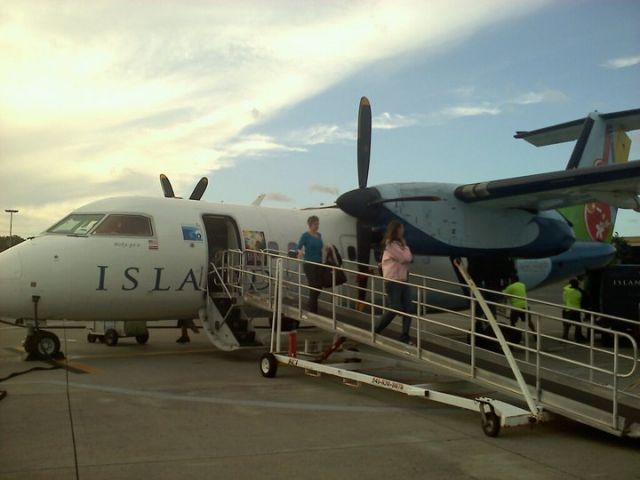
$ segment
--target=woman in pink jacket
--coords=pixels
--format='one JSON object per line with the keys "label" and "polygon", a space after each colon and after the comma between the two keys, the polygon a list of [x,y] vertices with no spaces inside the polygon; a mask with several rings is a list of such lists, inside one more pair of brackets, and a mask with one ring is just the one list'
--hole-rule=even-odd
{"label": "woman in pink jacket", "polygon": [[[395,281],[407,282],[409,266],[412,260],[412,254],[404,239],[404,225],[394,220],[389,223],[383,242],[384,250],[381,264],[384,278],[389,281],[385,282],[388,299],[388,307],[401,312],[409,313],[411,306],[411,294],[409,286]],[[382,316],[374,332],[379,333],[387,327],[395,317],[396,313],[387,310]],[[409,334],[411,325],[411,317],[403,315],[402,334],[400,340],[406,343],[411,343],[411,339]]]}

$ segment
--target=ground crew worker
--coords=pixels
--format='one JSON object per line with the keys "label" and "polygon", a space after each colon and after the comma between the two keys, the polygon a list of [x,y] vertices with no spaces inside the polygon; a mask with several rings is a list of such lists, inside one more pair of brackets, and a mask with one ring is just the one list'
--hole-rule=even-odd
{"label": "ground crew worker", "polygon": [[[563,287],[563,302],[564,308],[562,314],[563,318],[569,320],[576,322],[581,322],[581,313],[576,309],[580,309],[582,305],[583,293],[579,286],[578,278],[572,278],[569,283]],[[582,335],[582,331],[580,325],[575,325],[575,335],[574,337],[576,342],[583,342],[587,339]],[[572,324],[567,322],[563,322],[563,339],[567,340]]]}
{"label": "ground crew worker", "polygon": [[[519,320],[525,321],[527,317],[527,301],[526,299],[527,295],[525,283],[520,282],[517,275],[513,278],[513,282],[508,285],[502,292],[512,296],[508,298],[510,306],[511,306],[510,319],[511,326],[515,326],[516,322]],[[530,330],[534,332],[536,331],[529,317],[528,322]]]}

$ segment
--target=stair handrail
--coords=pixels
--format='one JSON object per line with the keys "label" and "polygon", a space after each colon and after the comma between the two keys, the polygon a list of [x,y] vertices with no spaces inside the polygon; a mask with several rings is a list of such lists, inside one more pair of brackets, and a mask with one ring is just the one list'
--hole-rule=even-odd
{"label": "stair handrail", "polygon": [[538,417],[541,409],[537,406],[512,353],[510,348],[492,312],[478,288],[465,269],[460,261],[456,259],[453,263],[457,268],[468,285],[486,317],[491,327],[513,373],[523,396],[532,415]]}

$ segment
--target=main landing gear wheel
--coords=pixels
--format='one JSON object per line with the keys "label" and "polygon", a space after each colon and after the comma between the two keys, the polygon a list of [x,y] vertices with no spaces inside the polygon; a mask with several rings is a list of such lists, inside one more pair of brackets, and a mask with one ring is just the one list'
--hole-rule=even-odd
{"label": "main landing gear wheel", "polygon": [[117,332],[113,329],[109,329],[105,332],[104,337],[104,343],[109,346],[116,346],[118,342],[118,336]]}
{"label": "main landing gear wheel", "polygon": [[266,353],[261,356],[260,363],[260,369],[261,373],[264,377],[271,378],[275,377],[277,372],[278,362],[274,355],[270,353]]}
{"label": "main landing gear wheel", "polygon": [[43,330],[36,330],[35,332],[27,337],[24,342],[24,347],[26,352],[31,355],[35,355],[42,358],[55,358],[59,356],[60,352],[60,342],[58,337],[54,333]]}
{"label": "main landing gear wheel", "polygon": [[142,345],[146,344],[149,338],[149,334],[147,333],[140,335],[135,336],[137,343]]}
{"label": "main landing gear wheel", "polygon": [[87,333],[87,341],[90,343],[95,343],[98,337],[97,336],[97,335],[89,333],[88,335]]}
{"label": "main landing gear wheel", "polygon": [[499,434],[501,426],[500,425],[500,419],[495,413],[492,408],[487,412],[481,412],[482,428],[484,434],[490,437],[497,437]]}

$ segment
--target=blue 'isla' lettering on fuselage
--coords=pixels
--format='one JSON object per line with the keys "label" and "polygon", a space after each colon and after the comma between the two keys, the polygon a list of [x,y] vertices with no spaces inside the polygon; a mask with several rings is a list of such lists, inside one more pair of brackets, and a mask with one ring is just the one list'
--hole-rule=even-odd
{"label": "blue 'isla' lettering on fuselage", "polygon": [[[139,285],[137,275],[141,270],[134,266],[125,268],[123,272],[124,281],[121,286],[121,290],[126,291],[132,291],[137,289]],[[184,291],[186,284],[191,284],[194,291],[201,291],[195,274],[192,269],[189,269],[182,282],[178,288],[173,289],[176,291]],[[167,291],[172,290],[170,285],[163,284],[162,279],[162,272],[166,269],[163,267],[154,267],[155,275],[155,280],[153,288],[149,291]],[[106,277],[109,266],[102,265],[98,265],[99,273],[98,286],[97,291],[105,291],[109,290],[105,286]]]}

